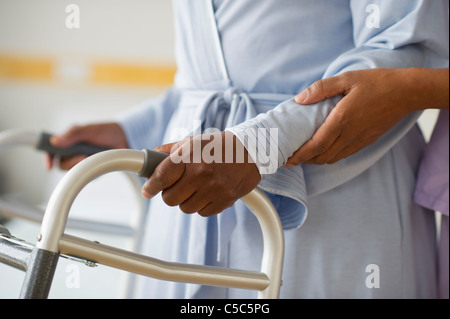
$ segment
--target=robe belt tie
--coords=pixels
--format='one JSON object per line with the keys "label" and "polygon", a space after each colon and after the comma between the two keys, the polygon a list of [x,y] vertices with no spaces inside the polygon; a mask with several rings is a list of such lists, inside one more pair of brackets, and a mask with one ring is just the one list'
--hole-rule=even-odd
{"label": "robe belt tie", "polygon": [[[256,117],[259,113],[263,113],[269,111],[279,104],[293,97],[294,96],[283,94],[257,93],[249,93],[237,88],[226,88],[228,89],[215,91],[189,90],[182,90],[180,102],[181,107],[186,107],[193,108],[193,112],[196,112],[195,118],[199,125],[195,126],[192,135],[198,135],[203,133],[208,129],[212,128],[222,130],[232,127]],[[233,231],[236,225],[236,216],[234,211],[230,210],[210,218],[208,222],[213,223],[217,223],[218,234],[217,239],[217,259],[222,261],[226,254],[228,245]]]}

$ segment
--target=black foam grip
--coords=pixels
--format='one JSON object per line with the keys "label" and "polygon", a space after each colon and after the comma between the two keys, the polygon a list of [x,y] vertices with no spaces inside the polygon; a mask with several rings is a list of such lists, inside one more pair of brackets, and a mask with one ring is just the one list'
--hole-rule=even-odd
{"label": "black foam grip", "polygon": [[73,157],[79,155],[84,155],[88,156],[104,151],[108,150],[109,148],[97,146],[85,143],[79,143],[69,147],[65,148],[56,147],[51,144],[50,139],[53,135],[46,133],[41,133],[40,139],[36,148],[39,150],[44,151],[50,154],[62,157]]}

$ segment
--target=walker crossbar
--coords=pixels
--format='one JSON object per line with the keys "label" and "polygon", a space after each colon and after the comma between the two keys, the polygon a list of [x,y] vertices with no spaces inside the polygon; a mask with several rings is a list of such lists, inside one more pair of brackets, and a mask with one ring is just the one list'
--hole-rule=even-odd
{"label": "walker crossbar", "polygon": [[91,181],[104,174],[116,171],[127,171],[136,173],[142,177],[148,177],[152,174],[154,169],[168,155],[146,150],[141,151],[131,150],[109,150],[94,155],[81,162],[68,172],[56,187],[50,199],[44,216],[38,241],[30,259],[21,293],[21,298],[47,298],[49,293],[53,276],[60,254],[91,260],[97,263],[162,280],[174,281],[206,285],[221,286],[259,290],[258,298],[278,298],[280,288],[284,254],[284,236],[280,220],[276,210],[270,201],[261,190],[256,189],[242,198],[249,208],[256,216],[262,229],[264,248],[261,272],[254,272],[188,264],[183,264],[163,261],[68,235],[64,233],[70,209],[77,195]]}

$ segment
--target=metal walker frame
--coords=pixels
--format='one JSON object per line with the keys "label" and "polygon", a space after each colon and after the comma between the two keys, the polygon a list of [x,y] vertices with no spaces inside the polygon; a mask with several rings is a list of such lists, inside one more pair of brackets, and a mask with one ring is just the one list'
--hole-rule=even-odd
{"label": "metal walker frame", "polygon": [[260,224],[263,236],[264,248],[260,272],[168,262],[143,255],[65,234],[68,217],[73,202],[82,189],[96,178],[108,173],[119,171],[133,172],[140,177],[149,178],[157,166],[167,155],[147,150],[106,150],[91,156],[78,164],[66,174],[56,187],[47,206],[36,245],[32,247],[23,247],[5,228],[0,228],[0,261],[22,270],[26,273],[20,297],[31,299],[48,297],[58,260],[61,256],[68,256],[146,276],[161,280],[183,282],[204,285],[220,286],[255,290],[259,291],[258,298],[271,299],[279,297],[284,255],[284,234],[278,214],[271,202],[261,190],[256,189],[241,199],[256,216]]}

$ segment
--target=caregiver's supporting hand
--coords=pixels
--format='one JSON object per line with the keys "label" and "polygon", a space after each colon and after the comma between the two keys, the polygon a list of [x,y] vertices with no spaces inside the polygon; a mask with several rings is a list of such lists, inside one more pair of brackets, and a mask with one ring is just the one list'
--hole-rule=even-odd
{"label": "caregiver's supporting hand", "polygon": [[[236,137],[231,132],[219,132],[211,134],[198,136],[186,139],[177,143],[169,144],[158,147],[156,151],[170,153],[169,157],[158,166],[152,176],[147,180],[142,189],[143,197],[150,198],[161,192],[165,203],[170,206],[179,206],[182,211],[187,214],[200,213],[198,214],[205,217],[217,215],[227,208],[232,206],[236,201],[250,192],[255,188],[261,179],[257,166],[249,160],[248,153]],[[236,150],[244,152],[242,157],[236,156]]]}
{"label": "caregiver's supporting hand", "polygon": [[324,99],[338,95],[344,95],[343,99],[338,103],[324,123],[310,140],[297,151],[287,162],[287,167],[302,164],[332,164],[350,156],[375,142],[410,112],[427,108],[448,108],[448,84],[448,69],[431,69],[413,68],[411,69],[377,69],[348,72],[335,77],[318,81],[296,97],[297,103],[306,105],[316,103]]}

